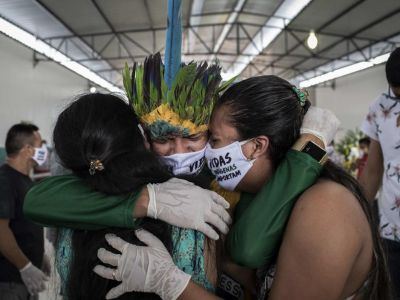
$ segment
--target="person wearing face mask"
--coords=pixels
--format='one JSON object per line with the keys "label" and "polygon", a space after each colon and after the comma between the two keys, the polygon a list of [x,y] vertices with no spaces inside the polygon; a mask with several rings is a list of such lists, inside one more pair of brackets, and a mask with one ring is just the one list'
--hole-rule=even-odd
{"label": "person wearing face mask", "polygon": [[[200,64],[192,63],[182,66],[178,75],[178,79],[174,82],[171,90],[167,89],[163,77],[165,71],[159,53],[147,58],[143,64],[134,64],[132,71],[126,70],[124,74],[125,86],[130,103],[139,117],[143,135],[151,148],[174,175],[188,179],[203,187],[209,187],[212,178],[205,168],[204,152],[208,137],[207,126],[215,98],[227,85],[221,86],[220,66],[215,65],[209,66],[205,63]],[[197,188],[188,189],[188,185],[179,181],[157,185],[149,185],[131,196],[129,208],[120,206],[119,198],[115,196],[115,202],[98,198],[99,194],[89,193],[79,178],[71,176],[55,176],[40,183],[28,194],[24,208],[27,215],[37,222],[44,224],[77,228],[94,229],[98,226],[107,225],[126,227],[133,227],[135,218],[146,216],[159,219],[177,226],[199,230],[212,239],[218,239],[218,231],[226,233],[230,221],[222,211],[230,205],[226,203],[216,203],[213,194],[207,191],[199,195]],[[116,218],[98,217],[100,203],[102,213],[118,216],[126,214],[125,218]],[[80,204],[83,197],[88,205],[84,207]],[[186,194],[182,196],[180,190],[184,190]],[[180,205],[175,203],[178,198]],[[55,201],[48,201],[53,197]],[[41,210],[36,209],[40,206]]]}
{"label": "person wearing face mask", "polygon": [[[180,74],[181,84],[173,85],[174,92],[164,92],[165,86],[160,75],[152,76],[151,70],[160,70],[160,63],[157,56],[148,58],[142,66],[135,64],[131,75],[128,70],[124,73],[126,93],[133,96],[131,103],[141,120],[145,135],[148,139],[151,147],[170,168],[175,175],[190,175],[195,183],[213,188],[222,194],[230,203],[232,209],[241,199],[241,195],[238,191],[231,192],[221,188],[216,180],[213,181],[204,159],[208,137],[208,122],[213,106],[214,100],[206,97],[215,96],[230,83],[220,86],[219,67],[193,64],[187,69],[183,69]],[[215,232],[207,229],[211,228],[208,224],[216,225],[224,233],[226,229],[204,210],[205,205],[198,205],[208,202],[206,193],[200,194],[191,193],[186,187],[178,184],[167,186],[168,182],[161,185],[150,185],[141,193],[135,194],[128,207],[121,201],[122,197],[109,197],[88,191],[78,178],[65,176],[48,179],[38,185],[28,194],[24,210],[32,219],[43,224],[86,229],[95,229],[104,226],[134,227],[134,217],[147,216],[160,219],[177,226],[198,229],[213,239],[217,237]],[[255,199],[261,200],[267,198],[271,191],[276,190],[272,194],[280,198],[292,198],[313,183],[321,168],[319,161],[313,161],[308,164],[298,164],[293,158],[278,174],[275,183],[265,188]],[[279,235],[266,233],[270,237],[253,244],[254,248],[264,248],[266,242],[273,251],[278,245]],[[321,117],[318,113],[310,118],[309,128],[316,132],[321,132]],[[175,198],[184,196],[188,204],[184,206],[177,205]],[[205,80],[209,83],[203,91],[193,89]],[[303,160],[303,154],[299,153],[296,159]],[[240,240],[234,248],[242,248]],[[251,257],[251,259],[260,262],[260,257]],[[47,208],[38,212],[38,206]],[[213,69],[219,73],[210,74]],[[198,75],[192,76],[195,69]],[[333,137],[328,134],[327,141]],[[162,97],[153,98],[161,93]],[[87,205],[81,205],[83,199]],[[308,154],[304,154],[307,160]]]}
{"label": "person wearing face mask", "polygon": [[[259,199],[240,201],[236,208],[234,224],[227,241],[228,251],[234,260],[242,265],[251,263],[257,274],[258,299],[389,299],[387,271],[384,254],[368,203],[359,185],[351,176],[331,162],[327,161],[317,182],[304,192],[300,192],[294,199],[283,198],[277,199],[263,199],[261,206]],[[276,76],[259,76],[234,84],[221,96],[214,110],[210,124],[210,142],[206,149],[207,164],[220,184],[228,189],[253,194],[265,189],[266,182],[272,182],[284,159],[306,165],[314,165],[313,160],[326,161],[326,152],[322,151],[319,143],[306,141],[300,136],[302,123],[307,122],[304,116],[310,104],[303,93],[288,82]],[[122,253],[116,257],[109,252],[103,253],[100,259],[104,262],[114,257],[111,267],[104,269],[100,274],[109,279],[111,272],[115,272],[120,283],[117,290],[128,291],[144,289],[134,280],[157,272],[161,266],[173,264],[168,254],[155,237],[147,233],[146,247],[133,245],[119,238],[110,239],[109,244]],[[266,239],[271,231],[279,232],[278,248],[273,252],[260,248],[258,240]],[[215,299],[213,295],[207,294],[200,297],[193,292],[193,286],[188,285],[177,299]],[[231,246],[238,240],[242,241],[242,255],[236,255],[241,252]],[[298,160],[298,155],[309,153],[308,159]],[[324,144],[328,144],[330,139],[325,139]],[[144,262],[137,257],[146,257]],[[288,211],[287,215],[278,211]],[[284,224],[282,230],[278,224]],[[147,291],[156,291],[150,287]],[[259,254],[260,249],[265,252]]]}
{"label": "person wearing face mask", "polygon": [[23,214],[22,210],[25,194],[32,187],[33,183],[29,176],[30,172],[35,166],[43,164],[47,157],[47,148],[41,147],[41,138],[38,127],[32,124],[21,123],[11,127],[7,134],[5,146],[7,154],[7,162],[0,167],[0,268],[0,299],[33,299],[29,297],[37,297],[38,293],[44,290],[49,271],[45,274],[41,269],[47,258],[44,257],[44,251],[43,228],[29,221]]}

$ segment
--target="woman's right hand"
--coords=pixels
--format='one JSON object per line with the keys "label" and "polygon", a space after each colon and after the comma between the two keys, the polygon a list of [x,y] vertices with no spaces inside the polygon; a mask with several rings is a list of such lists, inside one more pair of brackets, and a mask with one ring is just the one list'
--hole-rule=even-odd
{"label": "woman's right hand", "polygon": [[325,149],[331,142],[334,138],[337,131],[340,125],[340,122],[334,114],[330,110],[324,109],[317,107],[311,106],[306,113],[300,130],[301,134],[311,134],[319,138],[324,144]]}
{"label": "woman's right hand", "polygon": [[106,267],[102,265],[98,265],[94,268],[94,272],[100,276],[107,279],[120,281],[121,283],[109,291],[106,296],[106,299],[113,299],[118,297],[125,293],[134,291],[141,292],[155,293],[165,300],[175,300],[180,296],[187,286],[190,280],[191,276],[185,273],[176,267],[169,253],[163,244],[159,239],[149,232],[144,230],[138,230],[134,232],[139,239],[148,246],[139,246],[131,244],[112,234],[106,234],[105,238],[110,245],[122,254],[115,254],[103,248],[99,249],[97,256],[104,263],[115,267],[115,269]]}
{"label": "woman's right hand", "polygon": [[229,229],[228,225],[231,223],[231,217],[227,211],[229,204],[223,197],[212,191],[201,188],[192,183],[185,180],[173,178],[163,183],[157,184],[147,184],[149,200],[147,211],[147,216],[155,219],[159,219],[178,227],[197,230],[203,233],[212,239],[217,240],[219,236],[212,226],[216,227],[222,234],[227,234]]}

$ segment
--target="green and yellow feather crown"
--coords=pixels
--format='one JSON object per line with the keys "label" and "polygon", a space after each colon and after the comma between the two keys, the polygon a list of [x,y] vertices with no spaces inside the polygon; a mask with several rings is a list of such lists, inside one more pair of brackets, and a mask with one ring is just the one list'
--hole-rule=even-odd
{"label": "green and yellow feather crown", "polygon": [[226,89],[233,80],[226,82],[220,86],[222,79],[220,73],[222,68],[217,64],[209,66],[206,62],[198,63],[192,62],[188,64],[182,64],[170,89],[169,90],[164,80],[164,66],[159,53],[146,58],[143,64],[134,63],[131,71],[126,63],[123,73],[123,80],[125,89],[130,103],[139,117],[142,123],[150,133],[152,138],[157,139],[167,137],[172,135],[187,136],[193,135],[207,130],[210,118],[214,104],[220,92]]}

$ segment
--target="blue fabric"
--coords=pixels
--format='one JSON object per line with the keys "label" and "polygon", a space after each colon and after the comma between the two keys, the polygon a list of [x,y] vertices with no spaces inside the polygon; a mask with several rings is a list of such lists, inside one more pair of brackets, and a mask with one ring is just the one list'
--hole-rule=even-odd
{"label": "blue fabric", "polygon": [[177,267],[186,273],[192,275],[192,280],[199,285],[205,288],[211,292],[215,292],[215,289],[208,279],[206,274],[205,267],[204,251],[205,241],[205,236],[200,232],[188,229],[184,229],[172,226],[172,236],[173,246],[172,257]]}
{"label": "blue fabric", "polygon": [[56,268],[60,276],[61,282],[61,295],[64,295],[65,299],[66,292],[66,286],[68,279],[69,269],[69,265],[72,258],[72,239],[73,229],[59,229],[58,236],[58,240],[56,250],[56,256],[55,258]]}
{"label": "blue fabric", "polygon": [[[206,276],[204,254],[205,236],[201,233],[193,230],[180,228],[171,226],[171,236],[173,245],[172,256],[174,262],[178,267],[180,269],[186,273],[192,275],[192,280],[199,285],[213,293],[215,289]],[[69,265],[72,258],[72,238],[73,230],[69,229],[60,229],[59,232],[56,253],[56,267],[61,279],[61,292],[67,300],[65,290],[69,272]]]}

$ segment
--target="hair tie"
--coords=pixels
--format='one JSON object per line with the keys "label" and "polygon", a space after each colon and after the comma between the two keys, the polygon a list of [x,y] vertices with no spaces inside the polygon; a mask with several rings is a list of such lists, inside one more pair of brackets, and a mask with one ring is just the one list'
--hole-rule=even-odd
{"label": "hair tie", "polygon": [[297,87],[293,86],[293,90],[296,94],[300,103],[300,104],[302,107],[306,104],[306,100],[308,100],[308,92],[305,90],[298,89]]}
{"label": "hair tie", "polygon": [[89,173],[90,175],[94,175],[96,172],[97,171],[102,171],[104,170],[104,166],[102,162],[101,161],[97,159],[98,160],[91,160],[90,162]]}

